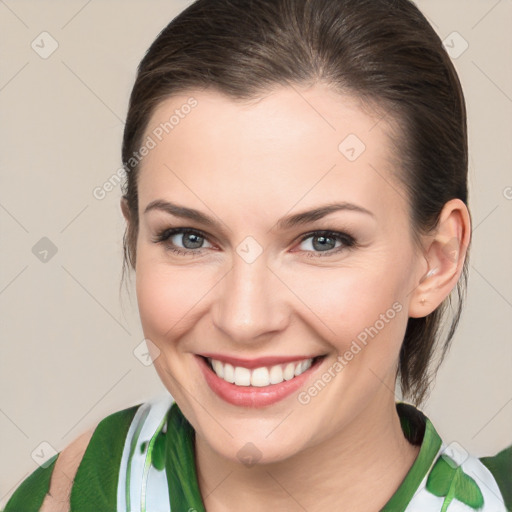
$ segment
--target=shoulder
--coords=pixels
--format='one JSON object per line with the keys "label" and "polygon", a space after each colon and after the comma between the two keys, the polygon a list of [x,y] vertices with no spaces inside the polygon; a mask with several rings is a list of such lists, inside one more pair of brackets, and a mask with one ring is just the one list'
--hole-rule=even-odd
{"label": "shoulder", "polygon": [[68,500],[76,473],[82,459],[84,453],[96,428],[92,428],[81,435],[72,442],[63,450],[58,455],[52,472],[48,491],[42,503],[41,512],[65,512],[68,508],[66,504]]}
{"label": "shoulder", "polygon": [[508,510],[512,510],[512,444],[493,456],[482,457],[478,460],[487,468],[494,478],[501,492]]}
{"label": "shoulder", "polygon": [[[138,409],[142,404],[137,405],[115,412],[102,419],[96,426],[83,433],[50,459],[46,463],[35,470],[19,485],[5,506],[2,512],[35,511],[44,511],[60,512],[60,510],[68,510],[69,497],[75,486],[77,479],[81,481],[96,467],[101,466],[100,461],[105,460],[111,460],[112,456],[119,456],[123,448],[125,438],[131,422]],[[107,483],[112,484],[111,477]]]}

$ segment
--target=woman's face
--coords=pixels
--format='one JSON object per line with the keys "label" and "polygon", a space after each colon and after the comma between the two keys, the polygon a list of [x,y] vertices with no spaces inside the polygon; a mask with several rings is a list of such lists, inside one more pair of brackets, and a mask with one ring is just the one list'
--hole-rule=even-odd
{"label": "woman's face", "polygon": [[[234,461],[241,461],[245,450],[253,450],[263,462],[282,460],[346,432],[361,413],[381,411],[393,404],[398,355],[407,323],[411,293],[427,269],[425,259],[412,243],[406,199],[387,161],[391,155],[385,118],[379,121],[363,112],[353,98],[339,95],[318,84],[310,89],[280,88],[260,101],[242,104],[210,90],[169,97],[155,110],[145,135],[146,152],[139,177],[139,230],[136,251],[136,287],[141,323],[161,379],[197,432],[214,451]],[[235,384],[215,376],[200,355],[215,355],[219,360],[240,359],[233,365]],[[195,216],[174,215],[157,206],[146,210],[155,200],[198,212]],[[297,378],[289,361],[325,356]],[[345,205],[326,214],[295,216],[333,204]],[[180,228],[192,231],[171,234],[164,242],[154,242],[162,231]],[[278,359],[254,363],[260,369],[252,374],[250,361],[267,356]],[[226,379],[231,380],[229,367],[222,366]]]}

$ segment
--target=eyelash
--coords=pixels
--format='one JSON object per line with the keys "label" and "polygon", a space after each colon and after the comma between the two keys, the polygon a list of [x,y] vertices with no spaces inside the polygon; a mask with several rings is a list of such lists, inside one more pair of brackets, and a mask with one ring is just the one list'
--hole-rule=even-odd
{"label": "eyelash", "polygon": [[[317,230],[305,234],[300,240],[300,244],[309,238],[322,236],[339,240],[343,242],[342,246],[330,250],[317,252],[313,251],[306,251],[308,257],[326,257],[335,255],[344,250],[352,250],[358,247],[356,239],[347,233],[325,230]],[[183,250],[165,243],[169,238],[176,234],[193,234],[198,235],[208,241],[208,236],[202,230],[187,228],[172,228],[170,229],[165,229],[157,233],[156,237],[151,240],[155,243],[162,243],[166,245],[166,249],[181,256],[200,256],[205,248]]]}

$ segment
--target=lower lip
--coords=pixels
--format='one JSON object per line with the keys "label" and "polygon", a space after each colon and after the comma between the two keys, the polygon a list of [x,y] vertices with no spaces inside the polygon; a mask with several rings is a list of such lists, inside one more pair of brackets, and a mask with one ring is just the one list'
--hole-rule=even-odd
{"label": "lower lip", "polygon": [[205,359],[200,356],[196,356],[200,368],[210,388],[221,398],[227,402],[236,406],[258,408],[267,406],[275,403],[288,396],[298,390],[306,381],[319,368],[325,357],[316,360],[310,368],[301,374],[287,381],[277,384],[262,387],[246,386],[239,386],[225,381],[217,376],[215,372],[211,369]]}

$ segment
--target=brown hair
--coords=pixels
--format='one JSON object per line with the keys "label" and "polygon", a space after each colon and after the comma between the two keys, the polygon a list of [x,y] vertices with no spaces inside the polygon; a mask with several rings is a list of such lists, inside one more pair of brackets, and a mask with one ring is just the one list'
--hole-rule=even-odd
{"label": "brown hair", "polygon": [[[409,0],[197,0],[177,16],[162,30],[141,61],[131,95],[123,139],[122,158],[127,174],[122,196],[127,200],[130,217],[123,239],[124,250],[123,281],[127,264],[135,268],[138,227],[137,178],[140,166],[131,158],[141,145],[150,117],[159,103],[173,94],[205,88],[212,88],[234,100],[250,100],[278,86],[325,83],[342,93],[349,93],[374,109],[388,114],[389,125],[397,127],[392,136],[398,178],[406,192],[413,236],[418,241],[418,233],[427,233],[436,227],[443,205],[452,198],[458,198],[468,205],[467,168],[468,164],[466,114],[463,92],[455,69],[438,36],[417,7]],[[434,376],[448,349],[461,315],[467,280],[468,252],[457,288],[458,301],[438,364],[433,363],[446,310],[452,306],[452,293],[435,311],[423,318],[409,318],[400,354],[398,372],[402,393],[417,405],[424,400]]]}

